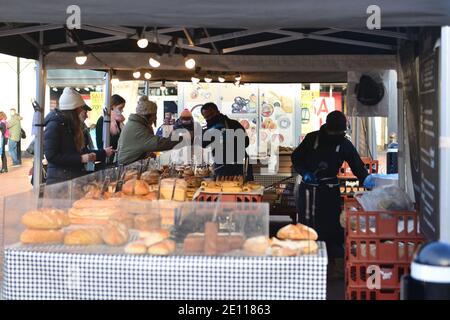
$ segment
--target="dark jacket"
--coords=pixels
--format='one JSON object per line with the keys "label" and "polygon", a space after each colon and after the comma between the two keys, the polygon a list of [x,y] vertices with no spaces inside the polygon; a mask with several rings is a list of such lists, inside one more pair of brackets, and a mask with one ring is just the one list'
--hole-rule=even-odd
{"label": "dark jacket", "polygon": [[47,184],[51,184],[66,181],[80,176],[85,173],[84,166],[81,162],[81,155],[90,152],[94,152],[97,157],[97,161],[105,161],[105,150],[93,151],[83,150],[79,152],[76,147],[74,139],[74,130],[64,117],[60,111],[54,110],[47,115],[45,119],[44,146],[44,153],[48,163],[47,180]]}
{"label": "dark jacket", "polygon": [[[348,163],[352,171],[362,184],[368,173],[357,151],[351,142],[344,136],[330,136],[322,129],[308,134],[307,134],[301,144],[295,150],[292,154],[291,159],[295,170],[302,176],[307,172],[316,173],[317,179],[325,178],[336,177],[344,161]],[[326,163],[325,169],[320,169],[320,162]]]}
{"label": "dark jacket", "polygon": [[180,141],[172,141],[171,138],[164,138],[154,135],[150,129],[150,122],[145,118],[136,114],[131,114],[123,130],[119,140],[118,147],[117,160],[119,164],[129,164],[138,160],[146,158],[150,153],[155,152],[170,150],[177,145]]}
{"label": "dark jacket", "polygon": [[[244,161],[247,156],[245,149],[249,146],[249,139],[243,126],[237,121],[229,118],[225,115],[219,114],[216,118],[209,122],[203,134],[203,147],[205,148],[212,143],[215,142],[215,136],[212,137],[211,141],[207,141],[205,138],[205,134],[210,130],[214,129],[222,131],[222,140],[221,142],[223,159],[221,159],[214,148],[213,148],[212,152],[215,164],[215,172],[216,176],[226,176],[243,175],[243,167]],[[227,129],[232,129],[236,135],[236,131],[241,130],[245,135],[244,146],[242,146],[242,142],[235,136],[233,141],[227,141],[231,137],[225,133]],[[234,150],[234,155],[232,161],[227,160],[227,144],[229,144],[233,142]],[[243,158],[239,157],[243,154]],[[251,178],[252,180],[252,173]]]}
{"label": "dark jacket", "polygon": [[[102,115],[98,120],[96,126],[96,137],[97,149],[100,150],[104,149],[103,142],[103,132],[104,118]],[[110,147],[111,145],[114,150],[117,150],[119,138],[120,138],[121,130],[119,125],[119,133],[115,135],[110,135]]]}

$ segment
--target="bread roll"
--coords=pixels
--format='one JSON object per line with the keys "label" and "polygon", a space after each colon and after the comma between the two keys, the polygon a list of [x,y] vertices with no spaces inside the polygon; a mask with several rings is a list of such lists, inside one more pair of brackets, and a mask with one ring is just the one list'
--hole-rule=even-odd
{"label": "bread roll", "polygon": [[287,248],[281,247],[275,246],[277,247],[272,247],[271,255],[273,256],[280,257],[289,257],[296,256],[298,255],[298,251]]}
{"label": "bread roll", "polygon": [[276,238],[271,238],[271,245],[273,249],[277,248],[283,248],[287,250],[278,251],[281,255],[281,252],[285,252],[285,256],[287,252],[294,251],[295,255],[304,254],[316,253],[318,249],[318,245],[316,241],[312,240],[279,240]]}
{"label": "bread roll", "polygon": [[146,254],[147,252],[147,247],[146,247],[144,242],[142,241],[133,241],[135,242],[131,242],[125,246],[125,250],[124,248],[125,253],[130,254]]}
{"label": "bread roll", "polygon": [[172,240],[167,239],[150,246],[149,247],[147,252],[152,255],[168,255],[176,251],[176,243]]}
{"label": "bread roll", "polygon": [[169,238],[170,236],[170,231],[166,229],[155,229],[151,231],[139,231],[139,237],[140,239],[144,239],[151,236],[155,234],[155,233],[160,235],[163,239]]}
{"label": "bread roll", "polygon": [[150,231],[155,229],[159,229],[161,226],[161,216],[157,214],[139,214],[141,215],[137,215],[134,219],[134,225],[135,229],[142,231]]}
{"label": "bread roll", "polygon": [[164,230],[156,230],[158,231],[149,232],[149,233],[144,239],[144,241],[145,245],[149,247],[168,238],[169,234]]}
{"label": "bread roll", "polygon": [[152,185],[157,185],[159,182],[160,173],[157,171],[147,171],[141,174],[141,180],[147,182],[147,184]]}
{"label": "bread roll", "polygon": [[69,225],[70,225],[70,220],[68,216],[64,211],[55,209],[44,208],[37,210],[28,212],[22,216],[21,222],[29,229],[60,229]]}
{"label": "bread roll", "polygon": [[59,244],[63,242],[64,238],[64,232],[61,230],[46,230],[30,229],[26,229],[21,233],[20,237],[20,241],[24,244]]}
{"label": "bread roll", "polygon": [[86,228],[84,229],[78,229],[71,231],[67,233],[64,239],[64,245],[95,245],[104,244],[101,235],[101,230],[94,228]]}
{"label": "bread roll", "polygon": [[101,235],[104,242],[109,245],[113,246],[117,246],[125,244],[128,240],[129,236],[128,228],[123,224],[120,223],[116,221],[110,221],[103,229]]}
{"label": "bread roll", "polygon": [[145,181],[141,180],[136,180],[135,183],[134,190],[134,194],[139,196],[143,196],[148,194],[149,192],[149,187],[147,183]]}
{"label": "bread roll", "polygon": [[258,237],[253,237],[246,240],[243,245],[243,248],[246,253],[253,255],[264,255],[269,247],[269,239],[264,236],[256,236]]}
{"label": "bread roll", "polygon": [[128,170],[125,174],[124,181],[126,182],[130,180],[138,178],[137,177],[137,172],[138,174],[137,170],[133,169],[134,170]]}
{"label": "bread roll", "polygon": [[97,208],[113,208],[118,206],[117,198],[112,198],[107,200],[107,201],[103,200],[99,200],[82,198],[82,199],[78,200],[73,203],[73,208],[78,209],[86,209],[86,208],[90,209]]}
{"label": "bread roll", "polygon": [[132,179],[125,182],[122,187],[122,193],[125,195],[134,195],[134,185],[136,180],[134,179]]}
{"label": "bread roll", "polygon": [[109,207],[111,208],[105,207],[107,208],[89,208],[79,209],[73,208],[69,209],[69,217],[72,224],[106,224],[109,219],[116,214],[122,214],[124,211],[119,208],[113,207]]}
{"label": "bread roll", "polygon": [[297,224],[295,225],[291,224],[281,228],[277,233],[277,238],[281,239],[298,240],[317,240],[318,236],[317,232],[313,229],[307,226],[301,224]]}

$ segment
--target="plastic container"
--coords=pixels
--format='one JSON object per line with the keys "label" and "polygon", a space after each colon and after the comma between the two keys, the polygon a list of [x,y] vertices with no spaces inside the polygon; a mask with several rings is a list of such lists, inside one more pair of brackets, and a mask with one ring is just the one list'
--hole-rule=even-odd
{"label": "plastic container", "polygon": [[400,300],[400,288],[393,288],[376,290],[370,290],[366,288],[352,287],[347,287],[346,292],[346,300]]}
{"label": "plastic container", "polygon": [[346,267],[346,282],[347,286],[354,287],[358,287],[367,288],[367,279],[371,279],[371,275],[373,275],[375,270],[379,268],[380,274],[380,289],[386,288],[399,287],[401,282],[401,276],[410,274],[410,264],[384,264],[362,263],[348,263]]}

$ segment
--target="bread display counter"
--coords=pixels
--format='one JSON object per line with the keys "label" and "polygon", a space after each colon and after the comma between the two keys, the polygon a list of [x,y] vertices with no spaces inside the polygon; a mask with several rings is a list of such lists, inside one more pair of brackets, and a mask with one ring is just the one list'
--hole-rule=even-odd
{"label": "bread display counter", "polygon": [[[327,259],[325,245],[318,241],[316,231],[301,225],[289,225],[279,230],[276,237],[269,238],[269,205],[265,203],[189,202],[182,196],[185,185],[180,178],[166,177],[164,181],[149,173],[145,182],[141,174],[130,175],[124,180],[120,192],[115,191],[114,171],[76,179],[63,184],[50,186],[40,196],[32,191],[7,197],[4,202],[3,247],[4,255],[2,296],[6,299],[325,299]],[[158,189],[152,186],[157,179]]]}

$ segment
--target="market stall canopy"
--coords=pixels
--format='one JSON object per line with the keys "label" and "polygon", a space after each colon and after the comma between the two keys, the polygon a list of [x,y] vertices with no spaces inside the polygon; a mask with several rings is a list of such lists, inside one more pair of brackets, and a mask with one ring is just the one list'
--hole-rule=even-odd
{"label": "market stall canopy", "polygon": [[[379,0],[375,3],[371,0],[320,0],[288,0],[272,1],[268,0],[256,1],[229,0],[225,1],[197,0],[159,0],[155,1],[141,0],[128,1],[118,0],[78,0],[75,4],[81,8],[82,23],[87,24],[108,25],[112,24],[126,26],[175,26],[182,27],[237,28],[318,28],[329,27],[352,28],[361,28],[366,26],[367,15],[366,10],[370,5],[375,4],[381,8],[382,27],[423,26],[436,26],[448,24],[450,20],[450,2],[446,0],[435,0],[431,1],[417,0]],[[74,4],[73,0],[38,0],[30,2],[29,0],[2,0],[0,11],[0,21],[18,23],[53,23],[58,24],[65,23],[67,15],[66,11],[67,7]]]}

